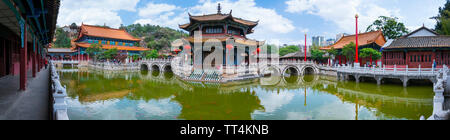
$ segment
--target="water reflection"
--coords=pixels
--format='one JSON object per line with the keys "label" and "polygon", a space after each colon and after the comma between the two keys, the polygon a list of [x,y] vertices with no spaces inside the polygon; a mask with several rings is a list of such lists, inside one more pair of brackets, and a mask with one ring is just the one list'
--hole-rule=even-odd
{"label": "water reflection", "polygon": [[433,92],[431,87],[421,87],[417,86],[404,88],[400,85],[386,85],[378,86],[374,83],[339,82],[333,77],[307,75],[302,77],[297,76],[283,77],[269,77],[253,80],[222,84],[189,83],[179,80],[171,73],[150,72],[109,72],[89,70],[61,73],[62,82],[68,86],[69,102],[69,118],[74,119],[175,119],[198,120],[243,120],[258,119],[267,120],[274,119],[279,120],[294,119],[418,119],[422,115],[431,116]]}

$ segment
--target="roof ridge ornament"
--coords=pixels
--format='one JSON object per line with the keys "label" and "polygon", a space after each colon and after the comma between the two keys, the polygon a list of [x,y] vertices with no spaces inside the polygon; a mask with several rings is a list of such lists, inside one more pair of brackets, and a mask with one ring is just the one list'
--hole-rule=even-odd
{"label": "roof ridge ornament", "polygon": [[222,4],[218,3],[218,12],[216,13],[221,14],[221,8],[222,10],[221,6],[221,5]]}

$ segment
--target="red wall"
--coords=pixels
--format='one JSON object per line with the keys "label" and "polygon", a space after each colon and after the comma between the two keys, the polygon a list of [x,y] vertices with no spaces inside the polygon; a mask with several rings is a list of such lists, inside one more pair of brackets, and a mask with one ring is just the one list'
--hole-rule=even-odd
{"label": "red wall", "polygon": [[447,67],[450,63],[450,51],[446,51],[438,50],[434,52],[430,50],[431,51],[409,51],[405,52],[403,51],[387,52],[383,52],[383,64],[388,66],[399,65],[406,65],[411,68],[418,68],[419,66],[423,68],[432,68],[434,60],[436,61],[437,66],[447,65]]}

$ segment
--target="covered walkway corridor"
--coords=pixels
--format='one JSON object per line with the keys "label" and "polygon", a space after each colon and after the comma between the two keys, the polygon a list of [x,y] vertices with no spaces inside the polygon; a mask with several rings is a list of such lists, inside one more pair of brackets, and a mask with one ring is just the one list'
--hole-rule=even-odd
{"label": "covered walkway corridor", "polygon": [[23,91],[19,90],[19,75],[13,76],[11,75],[0,78],[0,96],[0,120],[46,120],[50,119],[49,102],[50,95],[49,86],[49,69],[42,69],[42,71],[38,73],[35,78],[32,78],[31,72],[28,72],[27,89],[30,90]]}

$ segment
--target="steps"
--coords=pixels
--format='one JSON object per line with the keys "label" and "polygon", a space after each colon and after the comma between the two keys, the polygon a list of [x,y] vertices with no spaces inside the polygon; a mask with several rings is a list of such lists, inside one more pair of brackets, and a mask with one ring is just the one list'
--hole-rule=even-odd
{"label": "steps", "polygon": [[209,82],[219,82],[222,78],[220,74],[216,71],[210,70],[194,70],[194,71],[191,75],[186,78],[186,80],[200,81]]}

